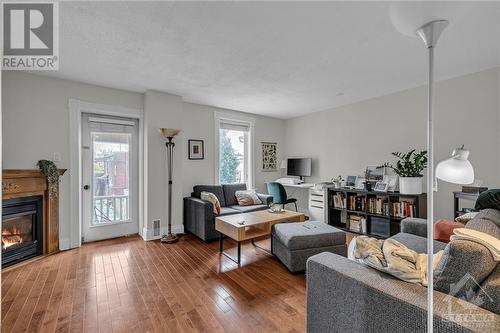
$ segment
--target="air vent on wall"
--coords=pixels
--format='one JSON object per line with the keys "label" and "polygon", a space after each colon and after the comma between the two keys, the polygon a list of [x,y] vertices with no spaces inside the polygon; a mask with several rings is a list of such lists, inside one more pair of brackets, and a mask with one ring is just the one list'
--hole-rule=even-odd
{"label": "air vent on wall", "polygon": [[160,219],[155,220],[151,221],[153,222],[153,236],[159,236],[160,234]]}

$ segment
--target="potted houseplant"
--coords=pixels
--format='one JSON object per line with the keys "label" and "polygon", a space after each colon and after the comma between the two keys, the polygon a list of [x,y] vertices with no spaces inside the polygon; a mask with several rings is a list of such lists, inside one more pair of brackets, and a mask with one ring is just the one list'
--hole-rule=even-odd
{"label": "potted houseplant", "polygon": [[422,194],[422,185],[423,171],[427,166],[427,151],[423,150],[418,152],[414,149],[406,153],[394,152],[391,154],[398,158],[395,164],[384,163],[383,167],[387,167],[393,170],[399,177],[399,188],[401,194]]}

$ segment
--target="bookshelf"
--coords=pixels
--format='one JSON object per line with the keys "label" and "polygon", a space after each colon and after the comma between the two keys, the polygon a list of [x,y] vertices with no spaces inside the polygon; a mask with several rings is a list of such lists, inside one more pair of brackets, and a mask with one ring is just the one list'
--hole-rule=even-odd
{"label": "bookshelf", "polygon": [[332,189],[328,190],[328,223],[333,226],[342,230],[356,234],[362,234],[380,238],[387,238],[400,232],[400,226],[401,220],[407,217],[415,217],[426,218],[426,194],[414,195],[401,194],[398,192],[383,192],[349,189]]}

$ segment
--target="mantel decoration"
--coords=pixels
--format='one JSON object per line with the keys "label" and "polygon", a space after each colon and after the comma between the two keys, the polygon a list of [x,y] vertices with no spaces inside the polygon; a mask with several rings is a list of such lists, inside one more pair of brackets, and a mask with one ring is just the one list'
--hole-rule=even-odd
{"label": "mantel decoration", "polygon": [[392,169],[399,177],[399,186],[401,194],[422,194],[422,185],[423,171],[427,166],[427,151],[423,150],[418,152],[414,149],[406,153],[398,152],[394,152],[391,154],[399,159],[394,166],[388,163],[383,164],[382,167],[386,167]]}
{"label": "mantel decoration", "polygon": [[58,169],[54,162],[49,160],[39,160],[37,164],[43,174],[47,177],[48,187],[48,192],[50,196],[54,197],[58,197],[58,191],[60,174]]}
{"label": "mantel decoration", "polygon": [[269,171],[267,172],[277,171],[277,143],[263,142],[262,143],[262,171]]}

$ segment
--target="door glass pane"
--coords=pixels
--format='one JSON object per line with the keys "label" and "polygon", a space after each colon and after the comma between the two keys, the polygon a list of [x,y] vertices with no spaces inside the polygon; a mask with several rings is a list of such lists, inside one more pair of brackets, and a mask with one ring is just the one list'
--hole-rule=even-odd
{"label": "door glass pane", "polygon": [[245,160],[245,148],[247,137],[247,132],[235,130],[220,129],[219,164],[219,182],[223,184],[246,183],[246,175],[247,173]]}
{"label": "door glass pane", "polygon": [[92,139],[93,157],[93,224],[99,224],[128,221],[130,216],[129,205],[129,191],[130,187],[129,174],[130,169],[129,157],[130,150],[131,134],[127,133],[114,133],[94,132],[90,135]]}

